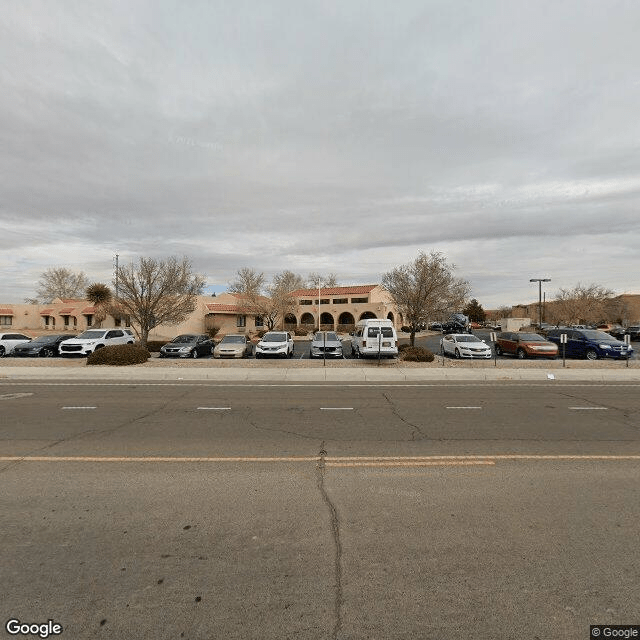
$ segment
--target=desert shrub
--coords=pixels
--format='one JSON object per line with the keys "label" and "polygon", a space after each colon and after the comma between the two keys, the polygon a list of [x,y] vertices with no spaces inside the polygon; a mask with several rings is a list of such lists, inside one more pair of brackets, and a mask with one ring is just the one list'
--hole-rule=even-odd
{"label": "desert shrub", "polygon": [[410,347],[411,346],[402,350],[401,355],[402,360],[408,361],[419,362],[433,362],[435,356],[430,350],[420,347]]}
{"label": "desert shrub", "polygon": [[338,324],[336,327],[336,332],[341,333],[352,333],[355,329],[355,324]]}
{"label": "desert shrub", "polygon": [[114,345],[108,346],[98,349],[89,355],[87,359],[87,365],[130,365],[144,363],[149,359],[150,355],[148,350],[138,345],[130,344],[124,344],[120,345]]}
{"label": "desert shrub", "polygon": [[295,336],[307,336],[309,332],[307,328],[303,326],[294,329],[293,332]]}
{"label": "desert shrub", "polygon": [[402,343],[398,345],[398,349],[399,353],[401,353],[406,350],[410,348],[412,348],[411,347],[410,343]]}
{"label": "desert shrub", "polygon": [[411,328],[407,326],[402,326],[400,330],[400,331],[405,333],[409,333],[411,332]]}
{"label": "desert shrub", "polygon": [[147,350],[151,353],[156,353],[160,352],[161,347],[169,341],[152,340],[148,340],[146,346]]}

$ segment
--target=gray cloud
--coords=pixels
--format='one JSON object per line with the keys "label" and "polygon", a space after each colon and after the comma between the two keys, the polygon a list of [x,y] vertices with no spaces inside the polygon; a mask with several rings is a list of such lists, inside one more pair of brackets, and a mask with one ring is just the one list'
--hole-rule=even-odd
{"label": "gray cloud", "polygon": [[542,270],[560,287],[593,280],[620,291],[638,291],[640,135],[637,27],[640,9],[635,2],[450,3],[430,2],[270,3],[67,2],[24,2],[8,7],[0,31],[0,172],[3,188],[0,203],[0,299],[10,302],[32,294],[39,273],[50,266],[71,266],[103,280],[109,276],[111,256],[188,254],[198,269],[221,285],[247,264],[271,273],[298,265],[298,271],[334,271],[347,281],[378,282],[383,272],[416,256],[417,250],[444,250],[474,286],[473,294],[487,307],[532,297],[528,280]]}

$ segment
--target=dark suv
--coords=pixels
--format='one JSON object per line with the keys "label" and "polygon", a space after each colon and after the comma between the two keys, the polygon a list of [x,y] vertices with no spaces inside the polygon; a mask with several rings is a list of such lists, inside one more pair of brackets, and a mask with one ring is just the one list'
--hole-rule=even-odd
{"label": "dark suv", "polygon": [[585,329],[557,328],[547,330],[547,338],[558,345],[560,354],[562,353],[561,334],[567,334],[566,357],[578,357],[593,360],[600,358],[629,358],[634,350],[621,341],[602,331]]}
{"label": "dark suv", "polygon": [[630,336],[630,340],[635,341],[640,340],[640,326],[636,325],[634,326],[630,326],[626,329],[625,333]]}

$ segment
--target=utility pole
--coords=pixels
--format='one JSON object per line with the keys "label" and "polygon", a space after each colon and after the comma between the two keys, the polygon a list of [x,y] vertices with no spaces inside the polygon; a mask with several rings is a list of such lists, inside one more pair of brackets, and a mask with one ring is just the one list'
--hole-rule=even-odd
{"label": "utility pole", "polygon": [[532,278],[529,282],[538,282],[539,286],[539,319],[538,328],[541,329],[542,319],[542,291],[541,286],[542,282],[548,282],[552,280],[548,278]]}

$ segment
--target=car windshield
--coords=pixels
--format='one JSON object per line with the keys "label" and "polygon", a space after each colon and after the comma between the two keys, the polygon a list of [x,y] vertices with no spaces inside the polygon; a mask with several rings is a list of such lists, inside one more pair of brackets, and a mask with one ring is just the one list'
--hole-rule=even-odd
{"label": "car windshield", "polygon": [[[326,332],[326,341],[338,341],[338,338],[336,334],[332,332]],[[325,337],[325,333],[316,333],[314,337],[314,342],[324,342],[325,340],[324,335]]]}
{"label": "car windshield", "polygon": [[286,333],[267,333],[262,339],[263,342],[287,342]]}
{"label": "car windshield", "polygon": [[245,342],[245,338],[242,336],[234,335],[230,335],[232,336],[226,336],[222,339],[221,344],[242,344]]}
{"label": "car windshield", "polygon": [[185,344],[195,342],[196,340],[196,336],[192,335],[180,335],[175,338],[170,342],[174,343]]}
{"label": "car windshield", "polygon": [[524,333],[522,334],[516,334],[518,335],[518,339],[522,341],[547,341],[543,337],[537,334],[534,334]]}
{"label": "car windshield", "polygon": [[456,337],[456,341],[459,342],[464,342],[475,343],[480,342],[480,339],[475,336],[471,335],[460,335]]}
{"label": "car windshield", "polygon": [[581,330],[580,333],[589,339],[594,340],[612,341],[613,340],[612,336],[604,332],[596,330]]}
{"label": "car windshield", "polygon": [[77,335],[78,339],[95,339],[103,337],[106,331],[88,330],[90,331],[86,331],[78,336]]}

